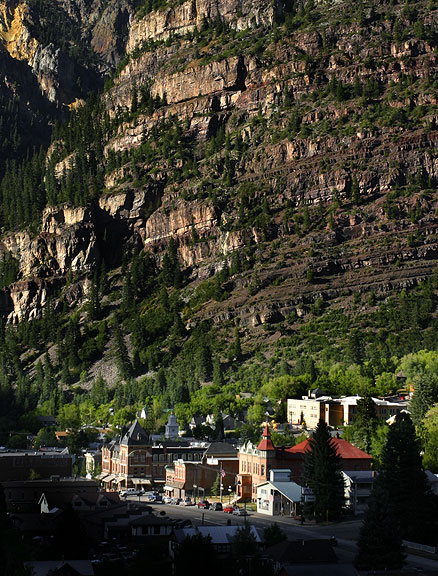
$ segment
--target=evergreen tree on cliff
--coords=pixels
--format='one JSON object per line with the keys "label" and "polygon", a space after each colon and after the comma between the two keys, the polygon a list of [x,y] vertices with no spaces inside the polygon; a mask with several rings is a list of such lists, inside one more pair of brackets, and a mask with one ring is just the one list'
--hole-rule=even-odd
{"label": "evergreen tree on cliff", "polygon": [[309,449],[305,452],[304,463],[304,479],[305,485],[313,490],[315,501],[307,504],[307,515],[313,516],[319,521],[326,519],[334,520],[341,517],[344,504],[344,483],[341,471],[341,459],[336,450],[335,444],[330,435],[327,424],[322,420],[320,420],[313,436],[309,441]]}

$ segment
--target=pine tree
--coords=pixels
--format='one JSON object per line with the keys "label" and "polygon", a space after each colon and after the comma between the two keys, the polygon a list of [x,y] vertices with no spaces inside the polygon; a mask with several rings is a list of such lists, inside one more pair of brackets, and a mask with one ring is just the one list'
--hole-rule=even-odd
{"label": "pine tree", "polygon": [[91,287],[87,305],[87,310],[88,316],[91,321],[100,319],[101,312],[100,299],[98,287],[97,282],[97,277],[95,277],[91,285]]}
{"label": "pine tree", "polygon": [[382,453],[381,468],[375,484],[382,485],[382,489],[387,491],[392,515],[400,526],[402,538],[408,540],[415,541],[427,535],[427,524],[429,520],[429,506],[430,494],[425,474],[422,468],[421,449],[410,414],[402,412],[397,415],[395,422],[389,429],[387,440]]}
{"label": "pine tree", "polygon": [[118,370],[119,376],[121,379],[125,379],[129,377],[131,373],[131,363],[129,357],[128,352],[121,329],[120,325],[117,319],[113,322],[114,340],[113,352]]}
{"label": "pine tree", "polygon": [[387,570],[401,568],[404,558],[400,526],[392,514],[391,505],[388,492],[383,486],[376,481],[360,533],[358,544],[358,553],[355,560],[355,564],[359,569],[370,570]]}
{"label": "pine tree", "polygon": [[322,420],[320,420],[313,436],[309,441],[309,450],[305,452],[304,463],[304,479],[305,485],[312,489],[315,497],[315,501],[307,504],[309,514],[313,516],[319,521],[327,519],[333,520],[341,518],[344,502],[344,483],[341,471],[341,459],[337,453],[335,445],[330,435],[327,424]]}
{"label": "pine tree", "polygon": [[242,352],[241,345],[240,335],[238,327],[236,326],[234,331],[235,339],[233,349],[234,347],[234,359],[238,361],[241,360],[242,356]]}
{"label": "pine tree", "polygon": [[216,356],[213,361],[213,384],[217,386],[222,386],[224,383],[223,373],[222,370],[222,366],[219,358]]}
{"label": "pine tree", "polygon": [[208,345],[201,341],[195,355],[196,371],[197,377],[202,381],[207,381],[211,379],[212,375],[212,360],[211,351]]}

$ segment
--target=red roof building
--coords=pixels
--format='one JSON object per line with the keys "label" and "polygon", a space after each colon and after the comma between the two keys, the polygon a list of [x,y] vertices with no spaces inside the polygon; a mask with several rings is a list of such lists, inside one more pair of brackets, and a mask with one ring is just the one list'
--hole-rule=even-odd
{"label": "red roof building", "polygon": [[[257,496],[257,486],[269,479],[269,470],[274,469],[291,469],[291,479],[298,484],[302,484],[302,477],[304,457],[305,452],[310,449],[308,439],[290,448],[275,447],[271,439],[269,427],[265,426],[261,440],[257,447],[249,442],[240,447],[238,454],[239,460],[239,473],[236,478],[237,482],[237,498],[255,500]],[[332,439],[341,458],[342,471],[364,471],[371,470],[372,457],[363,451],[357,448],[345,440],[338,438]]]}

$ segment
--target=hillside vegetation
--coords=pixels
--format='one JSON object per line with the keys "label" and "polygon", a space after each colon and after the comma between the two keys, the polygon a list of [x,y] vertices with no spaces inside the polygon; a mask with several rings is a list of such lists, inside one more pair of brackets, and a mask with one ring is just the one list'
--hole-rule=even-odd
{"label": "hillside vegetation", "polygon": [[[205,14],[180,4],[150,2],[123,8],[132,18],[118,29],[119,59],[96,52],[85,61],[84,49],[100,45],[71,21],[71,42],[85,42],[73,57],[96,74],[95,89],[108,69],[102,91],[76,102],[67,123],[54,122],[51,145],[33,154],[20,135],[21,111],[11,101],[0,126],[13,146],[13,161],[3,161],[0,189],[3,258],[0,265],[4,325],[0,342],[2,413],[1,429],[36,427],[31,417],[37,411],[59,415],[61,425],[128,422],[140,406],[150,405],[150,430],[163,425],[163,408],[174,408],[183,424],[194,414],[225,411],[239,416],[249,406],[248,422],[257,425],[265,419],[263,395],[275,402],[317,386],[333,394],[393,394],[400,388],[399,370],[420,390],[424,373],[433,380],[417,424],[438,396],[435,380],[437,278],[437,89],[438,7],[433,2],[290,2],[237,7],[230,1],[209,6]],[[75,84],[70,99],[84,97],[84,86]],[[277,408],[277,420],[285,420],[284,403]],[[238,398],[240,392],[252,392],[252,400]],[[115,44],[111,30],[100,36]],[[54,39],[40,32],[41,45]],[[422,364],[420,373],[406,366]]]}

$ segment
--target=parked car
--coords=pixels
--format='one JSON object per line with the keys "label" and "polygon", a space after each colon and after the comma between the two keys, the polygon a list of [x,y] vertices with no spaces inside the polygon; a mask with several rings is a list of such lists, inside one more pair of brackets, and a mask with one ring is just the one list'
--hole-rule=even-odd
{"label": "parked car", "polygon": [[180,503],[180,505],[189,506],[195,505],[194,504],[190,497],[185,497]]}
{"label": "parked car", "polygon": [[234,511],[235,507],[232,505],[230,504],[223,507],[223,511],[226,513],[230,513],[230,514]]}
{"label": "parked car", "polygon": [[210,507],[210,502],[207,500],[199,500],[197,504],[198,508],[209,509]]}
{"label": "parked car", "polygon": [[247,514],[247,513],[246,509],[237,507],[236,506],[232,513],[234,515],[242,516],[246,516]]}
{"label": "parked car", "polygon": [[178,505],[181,501],[182,499],[178,497],[174,497],[172,498],[170,503],[176,505]]}
{"label": "parked car", "polygon": [[162,495],[157,493],[151,493],[147,495],[150,502],[162,502]]}
{"label": "parked car", "polygon": [[210,507],[211,510],[216,511],[221,511],[223,510],[222,503],[220,502],[213,502]]}
{"label": "parked car", "polygon": [[134,488],[128,488],[120,491],[120,496],[123,497],[129,496],[132,495],[141,495],[144,493],[143,490],[141,490]]}
{"label": "parked car", "polygon": [[168,504],[171,503],[172,499],[172,497],[168,496],[164,496],[162,500],[164,504]]}

